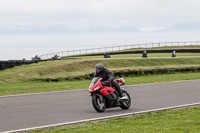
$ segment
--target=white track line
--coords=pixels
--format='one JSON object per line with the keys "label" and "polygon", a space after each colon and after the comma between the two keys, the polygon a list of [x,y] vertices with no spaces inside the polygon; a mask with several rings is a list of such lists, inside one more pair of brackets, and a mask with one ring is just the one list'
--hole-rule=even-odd
{"label": "white track line", "polygon": [[171,109],[185,107],[189,106],[200,105],[200,102],[196,103],[194,103],[181,105],[168,107],[155,109],[149,110],[147,110],[136,112],[127,113],[123,114],[108,116],[96,118],[87,119],[76,121],[61,123],[49,125],[34,127],[22,129],[15,130],[2,132],[3,133],[10,133],[19,132],[31,130],[46,128],[58,126],[61,126],[73,124],[82,123],[88,121],[104,120],[105,119],[114,118],[118,117],[127,116],[139,114],[149,112],[161,111],[162,110]]}
{"label": "white track line", "polygon": [[[59,93],[66,92],[75,91],[79,91],[88,90],[86,89],[75,89],[77,90],[72,90],[58,91],[46,92],[36,93],[22,94],[10,95],[0,96],[0,98],[12,97],[21,96],[28,96],[32,95],[47,94]],[[180,82],[195,81],[200,80],[200,79],[195,79],[197,80],[188,80],[178,81],[166,82],[152,83],[143,84],[129,85],[124,85],[124,87],[129,86],[144,86],[149,85],[160,84],[173,83]]]}

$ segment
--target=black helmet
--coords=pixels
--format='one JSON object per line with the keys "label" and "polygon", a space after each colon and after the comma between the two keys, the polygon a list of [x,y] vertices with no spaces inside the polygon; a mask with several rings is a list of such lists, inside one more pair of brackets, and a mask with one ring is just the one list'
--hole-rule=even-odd
{"label": "black helmet", "polygon": [[104,65],[102,63],[98,63],[98,65],[97,63],[95,67],[96,73],[97,73],[101,72],[104,68]]}

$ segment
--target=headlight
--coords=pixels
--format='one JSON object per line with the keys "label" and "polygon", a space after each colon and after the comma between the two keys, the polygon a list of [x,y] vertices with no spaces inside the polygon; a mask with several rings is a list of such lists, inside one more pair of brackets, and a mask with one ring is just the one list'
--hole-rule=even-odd
{"label": "headlight", "polygon": [[99,86],[98,86],[93,90],[95,91],[99,89]]}
{"label": "headlight", "polygon": [[91,88],[90,90],[89,88],[89,92],[92,92]]}

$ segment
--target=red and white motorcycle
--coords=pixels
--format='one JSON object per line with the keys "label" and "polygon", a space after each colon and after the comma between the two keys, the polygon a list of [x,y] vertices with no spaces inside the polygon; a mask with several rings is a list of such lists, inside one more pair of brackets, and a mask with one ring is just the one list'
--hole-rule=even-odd
{"label": "red and white motorcycle", "polygon": [[[104,85],[103,81],[100,81],[103,79],[99,77],[94,77],[89,87],[89,91],[91,94],[92,100],[92,104],[94,108],[97,112],[104,112],[106,108],[119,107],[121,107],[123,109],[128,109],[131,105],[131,98],[129,94],[126,90],[123,89],[122,91],[123,93],[127,98],[127,100],[123,101],[119,100],[119,95],[112,85],[111,83],[108,85]],[[117,82],[120,86],[124,85],[125,82],[123,78],[120,78]]]}

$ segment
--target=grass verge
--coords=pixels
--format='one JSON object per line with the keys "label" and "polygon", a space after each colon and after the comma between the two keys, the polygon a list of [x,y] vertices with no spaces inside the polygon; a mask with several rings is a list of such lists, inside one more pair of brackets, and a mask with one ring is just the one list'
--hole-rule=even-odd
{"label": "grass verge", "polygon": [[47,133],[51,132],[54,133],[58,133],[62,132],[63,133],[78,132],[83,133],[88,132],[86,133],[107,132],[111,133],[109,132],[134,133],[160,133],[158,132],[172,133],[176,132],[177,133],[185,133],[194,132],[196,133],[200,131],[200,125],[199,127],[200,121],[200,106],[195,106],[197,107],[192,107],[181,109],[169,110],[165,110],[156,112],[152,112],[136,115],[134,115],[130,117],[122,117],[108,120],[104,120],[95,122],[86,122],[82,124],[71,125],[67,126],[55,127],[46,129],[42,129],[33,131],[27,131],[26,133],[36,132],[39,133]]}
{"label": "grass verge", "polygon": [[[30,82],[10,83],[0,83],[0,95],[9,95],[20,94],[33,93],[44,92],[59,91],[77,89],[84,89],[88,88],[89,84],[90,84],[91,80],[76,80],[74,81],[53,82]],[[127,85],[141,84],[150,83],[167,82],[185,80],[191,80],[200,79],[200,73],[198,72],[193,72],[195,73],[189,72],[187,73],[182,73],[170,74],[156,75],[142,76],[124,77]]]}

